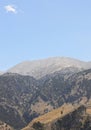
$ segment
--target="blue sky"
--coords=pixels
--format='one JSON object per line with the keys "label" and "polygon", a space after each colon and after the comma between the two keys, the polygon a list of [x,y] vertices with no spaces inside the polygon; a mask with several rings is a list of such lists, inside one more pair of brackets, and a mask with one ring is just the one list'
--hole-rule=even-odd
{"label": "blue sky", "polygon": [[26,0],[28,1],[22,0],[1,0],[0,3],[0,70],[5,70],[14,65],[23,61],[30,60],[41,59],[49,57],[61,56],[72,57],[78,59],[87,61],[91,61],[91,0]]}

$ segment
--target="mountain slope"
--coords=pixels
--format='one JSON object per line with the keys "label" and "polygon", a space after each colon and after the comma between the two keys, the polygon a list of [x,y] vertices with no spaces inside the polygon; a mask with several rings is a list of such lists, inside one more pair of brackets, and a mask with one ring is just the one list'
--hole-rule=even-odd
{"label": "mountain slope", "polygon": [[70,67],[74,67],[80,69],[78,70],[86,69],[90,68],[91,64],[91,62],[85,62],[70,58],[62,57],[53,57],[55,58],[50,58],[42,60],[33,61],[29,61],[21,63],[15,66],[8,70],[8,72],[21,74],[24,75],[29,75],[34,77],[38,79],[48,74],[55,73],[53,72],[60,71],[62,69]]}
{"label": "mountain slope", "polygon": [[18,129],[23,127],[26,123],[26,122],[23,117],[23,113],[24,113],[31,103],[28,103],[32,97],[33,96],[32,93],[33,90],[33,94],[36,92],[37,82],[34,78],[27,76],[23,76],[16,74],[11,74],[7,73],[9,74],[5,74],[1,76],[0,77],[0,120],[1,120],[9,124],[18,130]]}
{"label": "mountain slope", "polygon": [[39,117],[39,118],[34,119],[28,126],[21,130],[62,130],[60,129],[65,130],[90,130],[91,128],[91,116],[86,113],[86,109],[85,106],[82,105],[80,106],[65,105],[60,108],[56,109],[51,112],[48,113],[44,115]]}
{"label": "mountain slope", "polygon": [[47,75],[43,77],[39,80],[37,80],[30,76],[25,76],[17,74],[7,73],[0,76],[0,120],[7,123],[15,128],[15,129],[20,130],[20,128],[24,127],[25,125],[34,119],[34,118],[49,112],[53,110],[55,108],[57,108],[61,106],[65,103],[81,104],[85,103],[86,104],[91,101],[91,69],[79,72],[77,70],[79,69],[73,67],[69,67],[54,73]]}
{"label": "mountain slope", "polygon": [[88,101],[91,97],[91,93],[90,95],[91,87],[90,88],[91,80],[91,69],[90,69],[88,70],[87,70],[73,74],[65,74],[65,75],[61,73],[55,73],[49,76],[44,79],[42,78],[41,80],[43,83],[44,84],[40,83],[42,84],[40,94],[42,98],[43,95],[43,97],[46,101],[50,101],[52,105],[56,106],[60,106],[65,102],[74,102],[78,101],[78,103],[82,100],[83,100],[84,97],[86,97]]}
{"label": "mountain slope", "polygon": [[38,117],[39,118],[35,118],[32,122],[30,122],[28,126],[21,130],[29,130],[33,129],[33,126],[38,123],[40,122],[41,124],[45,125],[49,124],[53,121],[59,119],[61,116],[61,118],[71,111],[75,110],[74,109],[74,107],[70,104],[64,104],[63,106],[57,109],[55,109],[48,113]]}
{"label": "mountain slope", "polygon": [[74,74],[68,76],[68,74],[63,75],[59,73],[55,73],[49,76],[49,75],[45,77],[40,80],[40,86],[39,91],[37,91],[36,97],[33,101],[30,109],[28,109],[27,113],[30,113],[30,117],[33,112],[39,114],[37,115],[41,115],[50,111],[55,108],[57,108],[65,103],[73,103],[82,104],[86,103],[86,104],[91,101],[91,69],[89,70],[84,71]]}

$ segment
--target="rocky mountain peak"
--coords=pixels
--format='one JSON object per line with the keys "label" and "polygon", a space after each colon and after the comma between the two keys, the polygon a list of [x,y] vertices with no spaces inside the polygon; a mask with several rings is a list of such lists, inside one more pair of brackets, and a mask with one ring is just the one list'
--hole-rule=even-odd
{"label": "rocky mountain peak", "polygon": [[48,74],[54,73],[54,72],[62,70],[62,69],[72,67],[80,69],[86,69],[90,68],[91,64],[91,62],[86,62],[75,59],[74,59],[67,57],[53,57],[55,58],[50,58],[41,60],[29,61],[23,62],[9,69],[8,72],[21,74],[24,75],[29,75],[34,77],[38,79]]}

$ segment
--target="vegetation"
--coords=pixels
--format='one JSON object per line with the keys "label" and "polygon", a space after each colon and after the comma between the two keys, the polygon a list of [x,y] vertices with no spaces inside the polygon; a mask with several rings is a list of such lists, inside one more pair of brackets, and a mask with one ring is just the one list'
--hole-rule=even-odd
{"label": "vegetation", "polygon": [[44,130],[43,125],[43,124],[38,121],[39,122],[35,122],[32,127],[36,130]]}

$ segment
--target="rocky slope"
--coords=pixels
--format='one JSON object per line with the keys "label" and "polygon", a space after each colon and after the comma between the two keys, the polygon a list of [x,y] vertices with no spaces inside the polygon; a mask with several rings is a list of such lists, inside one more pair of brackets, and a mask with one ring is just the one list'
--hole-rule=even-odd
{"label": "rocky slope", "polygon": [[72,67],[78,68],[79,70],[83,69],[87,69],[91,67],[91,62],[85,62],[70,58],[64,57],[53,57],[55,58],[50,58],[42,60],[33,61],[29,61],[21,63],[15,66],[8,70],[8,72],[21,74],[24,75],[29,75],[34,77],[38,79],[48,74],[55,73],[53,72],[59,71],[65,68]]}

